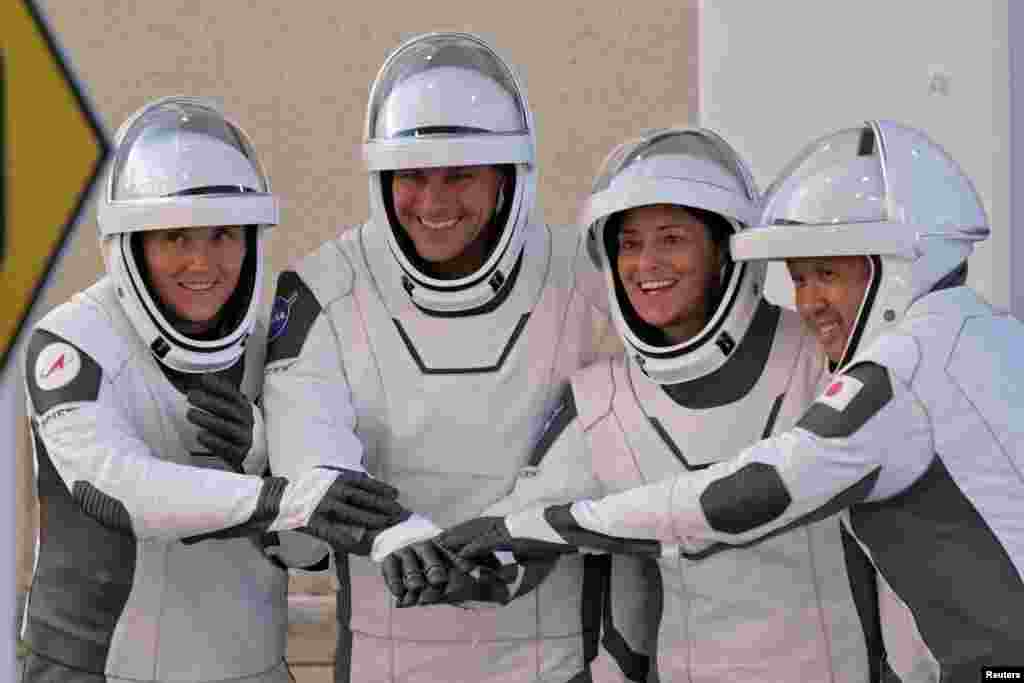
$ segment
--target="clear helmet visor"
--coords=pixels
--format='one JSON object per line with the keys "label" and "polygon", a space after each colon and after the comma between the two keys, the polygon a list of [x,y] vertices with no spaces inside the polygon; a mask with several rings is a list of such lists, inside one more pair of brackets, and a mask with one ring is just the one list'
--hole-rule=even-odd
{"label": "clear helmet visor", "polygon": [[[106,269],[116,284],[122,307],[146,345],[164,366],[183,372],[210,372],[229,367],[244,352],[245,344],[256,323],[263,269],[262,246],[265,228],[278,223],[278,204],[247,135],[206,99],[172,95],[147,104],[126,121],[116,136],[117,147],[109,172],[106,188],[96,210]],[[237,286],[209,321],[213,326],[195,335],[153,285],[152,265],[146,257],[144,231],[192,229],[217,226],[254,226],[246,230],[246,248]]]}
{"label": "clear helmet visor", "polygon": [[625,185],[640,179],[661,179],[697,183],[735,193],[750,200],[749,189],[750,180],[738,159],[706,134],[694,131],[659,130],[617,147],[605,161],[592,186],[593,194]]}
{"label": "clear helmet visor", "polygon": [[592,185],[592,190],[582,209],[579,225],[589,231],[603,230],[606,219],[617,213],[639,207],[660,204],[671,204],[707,210],[743,225],[756,223],[760,212],[757,189],[747,166],[724,140],[709,131],[698,129],[660,129],[618,146],[606,159]]}
{"label": "clear helmet visor", "polygon": [[[579,227],[585,231],[588,249],[596,265],[604,271],[612,319],[627,349],[647,377],[663,385],[685,382],[709,375],[723,365],[748,330],[760,300],[763,266],[735,266],[726,248],[730,236],[758,220],[760,209],[758,192],[747,165],[724,139],[707,129],[657,129],[616,147],[603,163],[581,212]],[[666,329],[644,319],[634,306],[626,282],[619,270],[620,234],[624,221],[646,206],[682,207],[703,226],[710,241],[708,275],[699,309],[682,314],[691,322],[704,315],[700,330],[684,339],[669,337]],[[638,232],[652,235],[660,230],[659,225],[641,217]],[[662,257],[649,253],[643,257],[646,264],[654,264]],[[686,297],[684,290],[670,289],[669,297]]]}
{"label": "clear helmet visor", "polygon": [[118,150],[112,164],[108,199],[113,202],[153,199],[200,193],[269,192],[269,183],[245,135],[224,118],[222,114],[198,100],[187,98],[170,98],[150,107],[128,123],[118,136]]}
{"label": "clear helmet visor", "polygon": [[369,105],[366,136],[368,141],[427,136],[493,135],[524,135],[530,132],[528,110],[516,78],[505,62],[480,40],[465,34],[428,34],[408,43],[396,51],[383,67],[373,87]]}
{"label": "clear helmet visor", "polygon": [[767,193],[769,198],[762,221],[766,225],[828,225],[871,222],[885,222],[891,219],[881,156],[876,135],[870,127],[845,130],[813,143],[783,171]]}
{"label": "clear helmet visor", "polygon": [[[768,189],[761,229],[733,240],[734,253],[740,260],[793,258],[811,256],[889,254],[915,260],[942,240],[970,242],[986,238],[989,225],[982,204],[971,183],[945,151],[919,131],[890,122],[876,120],[858,128],[846,129],[819,139],[807,146]],[[789,226],[773,230],[770,226]]]}
{"label": "clear helmet visor", "polygon": [[[483,308],[502,289],[500,282],[508,282],[522,251],[533,209],[536,187],[534,134],[531,115],[524,92],[511,67],[479,37],[463,33],[432,33],[419,36],[399,46],[383,64],[372,88],[368,104],[363,153],[369,177],[372,221],[388,230],[389,249],[400,266],[404,288],[418,307],[436,312],[469,312]],[[462,166],[510,166],[502,169],[505,178],[486,232],[477,237],[487,240],[485,261],[457,279],[441,277],[422,258],[395,212],[391,171]]]}
{"label": "clear helmet visor", "polygon": [[770,260],[841,256],[869,256],[872,264],[871,278],[839,365],[848,362],[864,340],[898,323],[910,304],[936,288],[963,281],[963,267],[975,242],[986,238],[989,232],[984,209],[971,183],[945,151],[922,132],[890,121],[871,121],[862,126],[843,130],[812,142],[783,171],[768,191],[761,227],[732,237],[731,252],[738,261]]}

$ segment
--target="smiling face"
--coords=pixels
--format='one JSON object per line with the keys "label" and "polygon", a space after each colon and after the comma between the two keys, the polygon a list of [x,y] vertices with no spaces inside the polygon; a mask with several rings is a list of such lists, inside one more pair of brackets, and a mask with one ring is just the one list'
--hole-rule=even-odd
{"label": "smiling face", "polygon": [[637,314],[645,323],[659,327],[672,343],[682,342],[696,334],[706,323],[710,313],[708,293],[716,283],[722,263],[719,250],[712,239],[710,228],[684,207],[660,204],[631,209],[624,214],[620,231],[617,264],[618,273],[630,303]]}
{"label": "smiling face", "polygon": [[189,335],[202,334],[213,326],[222,308],[231,296],[239,282],[246,250],[245,229],[241,226],[219,226],[186,228],[150,231],[142,234],[142,249],[151,284],[158,299],[186,326],[181,331]]}
{"label": "smiling face", "polygon": [[790,259],[786,263],[794,285],[796,307],[804,321],[811,329],[831,362],[838,363],[841,359],[856,322],[858,312],[871,278],[871,267],[869,259],[864,256],[836,256]]}
{"label": "smiling face", "polygon": [[484,233],[495,212],[499,188],[505,179],[499,168],[492,166],[462,166],[402,170],[394,172],[392,182],[395,213],[399,222],[421,258],[429,262],[442,274],[454,277],[466,276],[478,269],[486,261],[488,242]]}

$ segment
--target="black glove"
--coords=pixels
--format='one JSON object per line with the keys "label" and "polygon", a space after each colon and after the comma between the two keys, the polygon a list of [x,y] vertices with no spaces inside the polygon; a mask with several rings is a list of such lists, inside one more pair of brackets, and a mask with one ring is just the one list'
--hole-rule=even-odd
{"label": "black glove", "polygon": [[[438,601],[443,603],[466,606],[475,604],[506,605],[517,597],[532,590],[545,579],[555,565],[556,559],[530,560],[502,565],[495,556],[490,555],[470,564],[466,560],[458,559],[449,571],[447,586]],[[421,604],[431,604],[424,602],[421,596]]]}
{"label": "black glove", "polygon": [[314,511],[307,525],[299,530],[328,542],[336,552],[344,552],[361,555],[370,555],[373,539],[380,531],[408,519],[412,514],[396,501],[399,493],[396,488],[362,473],[344,469],[322,468],[337,473],[337,477]]}
{"label": "black glove", "polygon": [[396,599],[396,608],[437,604],[464,605],[470,603],[491,603],[504,606],[515,597],[525,575],[538,576],[538,580],[523,588],[533,588],[553,565],[553,560],[544,567],[532,567],[528,569],[518,564],[502,566],[494,555],[476,562],[461,559],[432,538],[397,550],[382,561],[382,573],[386,584]]}
{"label": "black glove", "polygon": [[509,531],[504,517],[480,517],[459,524],[444,532],[438,539],[439,543],[463,560],[488,561],[494,553],[504,551],[513,553],[517,561],[524,561],[532,559],[549,559],[555,556],[577,552],[577,547],[566,543],[555,543],[537,538],[526,537],[514,538]]}
{"label": "black glove", "polygon": [[419,604],[433,604],[440,601],[449,579],[449,571],[453,568],[452,559],[447,556],[444,550],[436,545],[431,538],[399,549],[384,558],[382,562],[382,572],[386,585],[396,599],[396,607],[406,607]]}
{"label": "black glove", "polygon": [[[518,562],[548,559],[564,554],[580,552],[581,548],[608,553],[658,557],[663,553],[661,543],[655,540],[613,537],[581,527],[573,515],[571,503],[540,508],[532,508],[504,517],[482,517],[462,523],[445,532],[438,538],[438,542],[462,558],[468,560],[483,558],[497,551],[512,552]],[[516,536],[510,531],[510,527],[516,530]]]}
{"label": "black glove", "polygon": [[253,433],[255,422],[253,405],[245,395],[224,378],[210,373],[198,377],[198,386],[188,392],[187,399],[191,406],[186,414],[187,420],[199,427],[198,440],[210,453],[219,457],[235,472],[243,473],[243,463],[253,447]]}

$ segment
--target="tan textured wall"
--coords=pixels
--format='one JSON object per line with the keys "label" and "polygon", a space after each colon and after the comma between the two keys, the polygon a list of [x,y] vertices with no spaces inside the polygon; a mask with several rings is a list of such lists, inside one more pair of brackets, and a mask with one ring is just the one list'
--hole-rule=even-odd
{"label": "tan textured wall", "polygon": [[[362,221],[368,208],[359,146],[369,87],[383,59],[401,40],[428,30],[463,30],[481,33],[516,66],[524,79],[538,126],[540,204],[549,222],[570,222],[598,164],[614,144],[646,128],[694,121],[697,113],[697,1],[657,0],[641,3],[547,2],[481,3],[462,0],[436,3],[358,3],[318,0],[289,3],[163,0],[69,2],[65,0],[40,0],[44,10],[111,135],[128,114],[153,97],[177,93],[216,97],[253,137],[283,204],[282,223],[271,239],[269,253],[271,274],[347,225]],[[72,249],[43,304],[46,310],[95,280],[102,270],[92,213],[73,238]],[[30,534],[20,531],[19,583],[26,584],[31,570]],[[302,646],[302,660],[329,658],[330,639]],[[25,502],[19,530],[31,528],[31,507]],[[27,486],[30,467],[21,468]],[[59,161],[60,150],[45,151]],[[319,631],[309,625],[296,630]]]}

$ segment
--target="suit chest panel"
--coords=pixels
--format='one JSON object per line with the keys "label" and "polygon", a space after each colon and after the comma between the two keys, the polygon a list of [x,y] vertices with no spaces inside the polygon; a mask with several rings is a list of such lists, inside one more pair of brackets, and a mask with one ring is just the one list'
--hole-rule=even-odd
{"label": "suit chest panel", "polygon": [[612,364],[614,389],[611,414],[600,421],[604,425],[591,439],[592,448],[602,448],[598,433],[605,430],[604,448],[613,443],[619,444],[620,458],[598,459],[605,471],[601,478],[621,477],[630,469],[639,483],[655,481],[735,457],[743,450],[766,435],[790,428],[813,399],[823,370],[816,348],[807,344],[806,334],[795,315],[784,314],[773,337],[765,340],[771,347],[767,361],[751,389],[738,398],[719,406],[703,409],[689,408],[674,401],[660,386],[646,378],[635,364],[623,358]]}
{"label": "suit chest panel", "polygon": [[[473,494],[488,502],[505,493],[526,460],[557,394],[558,377],[551,378],[557,355],[564,346],[576,348],[586,345],[563,337],[584,327],[564,323],[571,295],[565,265],[543,253],[525,254],[523,268],[509,297],[492,313],[460,317],[432,317],[411,306],[404,292],[383,292],[375,286],[363,259],[352,259],[359,265],[352,295],[330,307],[330,314],[336,330],[357,416],[357,431],[366,448],[368,467],[415,497],[425,487],[419,509],[464,507],[454,501]],[[451,506],[440,504],[446,494],[453,498]]]}
{"label": "suit chest panel", "polygon": [[627,438],[634,443],[634,449],[639,455],[638,462],[646,480],[653,481],[687,470],[700,469],[714,463],[733,458],[743,449],[761,438],[772,416],[776,401],[785,390],[785,386],[773,386],[762,377],[750,392],[738,400],[725,405],[706,409],[692,409],[677,404],[657,385],[643,377],[631,364],[628,370],[632,382],[627,390],[616,392],[615,411],[624,425],[628,424]]}
{"label": "suit chest panel", "polygon": [[[511,441],[519,452],[524,452],[543,418],[550,393],[550,374],[558,342],[557,309],[564,308],[561,301],[549,300],[518,316],[513,325],[491,325],[487,319],[405,320],[406,335],[400,333],[394,321],[381,320],[368,329],[370,342],[378,359],[387,359],[379,364],[390,434],[392,441],[424,444],[434,439],[445,440],[445,432],[456,443]],[[460,356],[447,352],[431,354],[445,340],[449,346],[468,343],[479,341],[476,351],[462,354],[463,365],[455,365]],[[442,330],[436,322],[465,323]],[[413,349],[417,349],[427,369],[417,362]],[[489,362],[486,370],[476,370],[481,362]]]}

